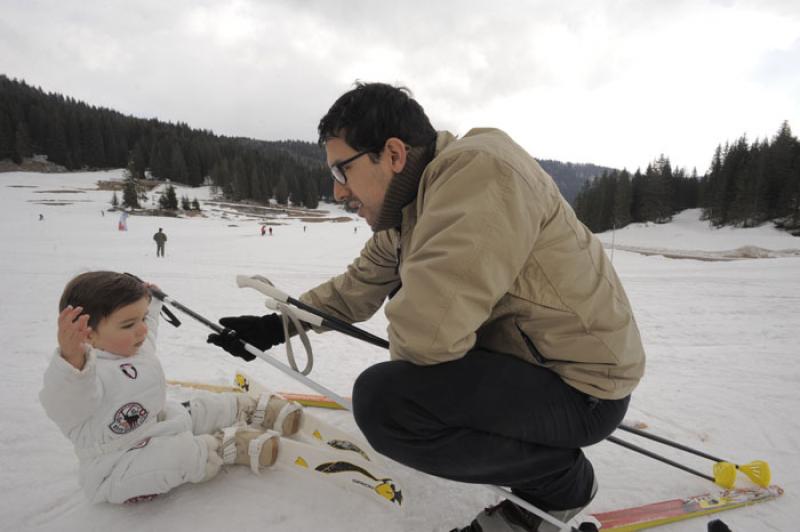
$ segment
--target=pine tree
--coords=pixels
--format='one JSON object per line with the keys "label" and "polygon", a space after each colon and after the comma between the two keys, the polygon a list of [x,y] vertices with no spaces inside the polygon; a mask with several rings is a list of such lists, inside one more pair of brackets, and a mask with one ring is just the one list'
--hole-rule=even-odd
{"label": "pine tree", "polygon": [[17,126],[15,137],[14,151],[11,159],[16,163],[21,164],[25,158],[30,158],[32,154],[31,142],[28,125],[24,122],[20,122]]}
{"label": "pine tree", "polygon": [[178,210],[178,200],[177,195],[175,189],[172,185],[168,185],[163,195],[159,199],[159,204],[160,208],[167,210]]}
{"label": "pine tree", "polygon": [[184,195],[181,198],[181,209],[187,211],[191,209],[191,205],[188,196]]}
{"label": "pine tree", "polygon": [[275,199],[278,204],[287,205],[289,197],[289,188],[286,179],[282,176],[279,181],[277,186],[275,190]]}
{"label": "pine tree", "polygon": [[135,145],[131,153],[131,160],[133,164],[132,170],[138,179],[145,179],[145,173],[148,163],[149,157],[143,140],[139,140]]}
{"label": "pine tree", "polygon": [[178,143],[174,143],[172,147],[170,159],[170,164],[169,179],[186,184],[188,181],[188,172],[182,149]]}
{"label": "pine tree", "polygon": [[200,205],[198,199],[195,197],[192,202],[191,205],[191,209],[193,210],[200,211]]}
{"label": "pine tree", "polygon": [[0,106],[0,160],[9,159],[13,156],[15,149],[15,130],[10,117],[1,104]]}
{"label": "pine tree", "polygon": [[797,176],[800,171],[800,162],[797,158],[798,148],[798,141],[792,134],[788,122],[784,121],[774,139],[768,151],[769,163],[768,173],[770,180],[767,200],[771,218],[778,217],[784,217],[788,215],[796,216],[797,206],[796,190]]}
{"label": "pine tree", "polygon": [[119,201],[115,190],[112,195],[111,202],[112,207],[117,208],[119,205]]}
{"label": "pine tree", "polygon": [[303,204],[306,208],[315,209],[319,206],[319,197],[318,182],[312,172],[308,172],[306,176],[306,190]]}
{"label": "pine tree", "polygon": [[627,170],[623,169],[618,175],[616,185],[614,201],[613,227],[620,228],[628,225],[631,221],[632,190],[630,176]]}
{"label": "pine tree", "polygon": [[139,197],[136,186],[136,181],[130,168],[126,172],[126,178],[124,183],[122,205],[129,208],[140,208]]}

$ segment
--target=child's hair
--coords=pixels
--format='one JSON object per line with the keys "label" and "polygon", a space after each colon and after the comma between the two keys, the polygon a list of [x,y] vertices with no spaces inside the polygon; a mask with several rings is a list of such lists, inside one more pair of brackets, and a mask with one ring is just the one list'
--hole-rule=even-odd
{"label": "child's hair", "polygon": [[90,315],[88,325],[95,330],[101,320],[107,317],[119,308],[136,302],[145,297],[151,297],[148,289],[142,281],[131,275],[108,271],[94,271],[81,274],[75,277],[66,285],[59,303],[59,313],[69,305],[83,307],[83,312]]}

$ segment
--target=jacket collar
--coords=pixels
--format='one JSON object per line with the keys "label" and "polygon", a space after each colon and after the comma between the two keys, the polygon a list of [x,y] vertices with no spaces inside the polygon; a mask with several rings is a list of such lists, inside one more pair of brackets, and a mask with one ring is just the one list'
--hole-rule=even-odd
{"label": "jacket collar", "polygon": [[413,147],[409,149],[405,165],[402,171],[394,175],[388,186],[377,222],[372,226],[374,232],[400,227],[402,220],[402,210],[416,198],[422,173],[427,165],[433,158],[436,147],[432,142],[429,146],[423,146]]}

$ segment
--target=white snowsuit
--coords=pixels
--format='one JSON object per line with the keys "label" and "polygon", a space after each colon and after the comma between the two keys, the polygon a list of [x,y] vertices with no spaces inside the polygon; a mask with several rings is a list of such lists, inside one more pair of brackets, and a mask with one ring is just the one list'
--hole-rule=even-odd
{"label": "white snowsuit", "polygon": [[235,395],[206,393],[191,400],[189,411],[180,404],[166,399],[166,379],[161,365],[155,354],[160,301],[153,298],[146,321],[148,326],[147,339],[135,355],[127,358],[96,349],[89,349],[83,370],[78,370],[63,359],[57,349],[44,375],[44,386],[40,393],[40,399],[47,414],[73,443],[79,460],[79,483],[91,501],[121,503],[138,496],[163,493],[186,482],[201,482],[207,478],[208,444],[199,434],[207,434],[236,423],[237,403]]}

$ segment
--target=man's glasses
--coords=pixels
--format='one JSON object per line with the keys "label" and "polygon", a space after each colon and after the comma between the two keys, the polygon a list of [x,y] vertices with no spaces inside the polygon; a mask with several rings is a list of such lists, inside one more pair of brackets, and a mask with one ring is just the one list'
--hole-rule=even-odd
{"label": "man's glasses", "polygon": [[371,150],[365,150],[367,151],[362,151],[347,159],[343,161],[337,162],[330,166],[330,169],[334,180],[342,185],[346,185],[347,181],[347,177],[345,173],[344,166],[352,162],[362,156],[366,154],[371,152]]}

